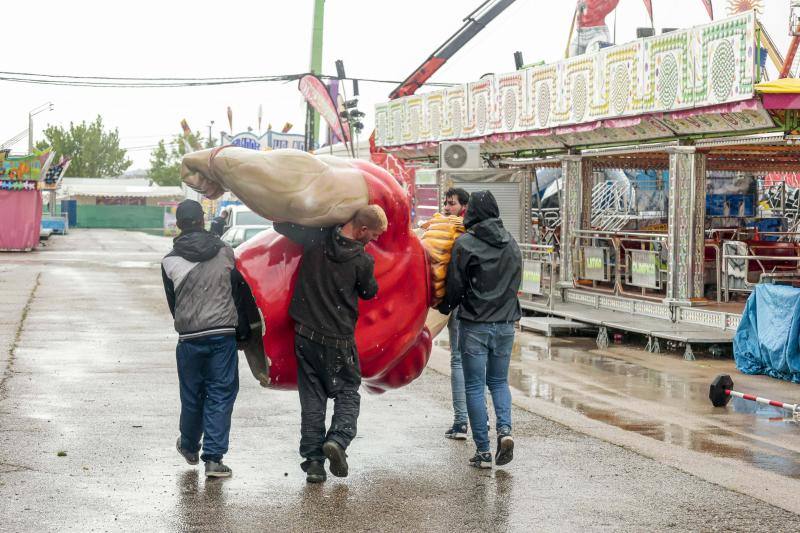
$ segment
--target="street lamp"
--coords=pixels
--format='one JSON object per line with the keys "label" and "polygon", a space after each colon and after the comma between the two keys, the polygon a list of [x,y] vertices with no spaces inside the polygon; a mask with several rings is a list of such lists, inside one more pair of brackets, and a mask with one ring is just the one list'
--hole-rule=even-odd
{"label": "street lamp", "polygon": [[29,111],[28,136],[28,146],[29,154],[33,154],[34,145],[33,144],[33,116],[45,111],[52,111],[54,107],[53,102],[47,102]]}
{"label": "street lamp", "polygon": [[215,122],[214,120],[211,120],[209,125],[208,126],[208,139],[207,143],[209,148],[212,147],[212,128]]}

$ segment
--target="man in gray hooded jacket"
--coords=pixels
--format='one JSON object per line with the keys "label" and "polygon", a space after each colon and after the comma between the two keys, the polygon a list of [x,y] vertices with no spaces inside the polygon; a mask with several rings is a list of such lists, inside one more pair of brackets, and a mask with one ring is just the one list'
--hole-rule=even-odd
{"label": "man in gray hooded jacket", "polygon": [[180,203],[176,211],[177,224],[182,233],[174,239],[174,248],[162,261],[162,275],[167,300],[179,338],[176,352],[181,401],[180,432],[176,448],[189,464],[197,465],[201,438],[206,477],[230,477],[231,469],[222,463],[222,456],[227,453],[232,411],[238,391],[237,327],[239,319],[244,282],[235,267],[233,250],[214,235],[204,230],[204,214],[201,205],[191,199]]}

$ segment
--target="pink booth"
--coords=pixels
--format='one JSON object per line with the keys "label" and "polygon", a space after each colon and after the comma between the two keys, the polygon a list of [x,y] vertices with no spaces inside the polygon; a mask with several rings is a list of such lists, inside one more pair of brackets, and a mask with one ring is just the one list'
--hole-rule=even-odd
{"label": "pink booth", "polygon": [[39,184],[40,177],[52,158],[49,153],[23,157],[4,157],[6,153],[0,153],[0,251],[29,251],[38,247],[43,203]]}
{"label": "pink booth", "polygon": [[28,251],[38,247],[39,237],[42,213],[42,197],[40,191],[35,190],[0,190],[0,251]]}

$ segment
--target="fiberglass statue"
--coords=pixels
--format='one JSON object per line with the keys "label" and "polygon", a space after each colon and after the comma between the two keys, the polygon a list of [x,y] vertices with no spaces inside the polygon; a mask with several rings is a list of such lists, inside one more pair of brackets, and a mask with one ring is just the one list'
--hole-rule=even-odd
{"label": "fiberglass statue", "polygon": [[[296,150],[255,151],[236,147],[224,147],[190,153],[183,158],[182,179],[188,186],[214,200],[228,189],[254,211],[268,219],[318,227],[345,223],[361,205],[376,204],[383,208],[389,221],[388,230],[376,241],[367,245],[367,250],[375,259],[375,275],[379,285],[377,298],[360,302],[356,338],[365,387],[374,392],[405,386],[421,374],[430,354],[432,338],[444,325],[447,318],[430,309],[432,285],[430,261],[421,242],[410,228],[410,201],[406,191],[388,172],[369,162],[326,156],[316,156]],[[301,247],[275,232],[268,230],[239,247],[236,252],[237,267],[250,287],[255,305],[251,305],[250,322],[263,324],[264,334],[256,327],[245,351],[252,372],[264,387],[295,389],[297,377],[294,350],[294,324],[287,313],[301,256]]]}

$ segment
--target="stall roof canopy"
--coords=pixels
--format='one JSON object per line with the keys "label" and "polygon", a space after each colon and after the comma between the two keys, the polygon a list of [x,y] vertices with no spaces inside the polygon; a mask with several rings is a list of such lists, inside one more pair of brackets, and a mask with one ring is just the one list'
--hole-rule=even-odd
{"label": "stall roof canopy", "polygon": [[[757,174],[768,174],[774,172],[796,172],[800,158],[800,145],[787,144],[782,135],[732,138],[715,142],[698,142],[695,149],[706,156],[706,169],[712,171],[747,172]],[[626,169],[668,169],[670,162],[667,146],[643,145],[634,150],[599,150],[583,152],[583,156],[591,161],[593,168]],[[561,162],[556,157],[544,160],[528,162],[527,164],[547,166],[557,166]]]}
{"label": "stall roof canopy", "polygon": [[182,197],[184,193],[182,188],[177,186],[162,186],[151,184],[150,180],[145,178],[126,179],[120,178],[63,178],[61,186],[61,195],[66,196],[89,196],[112,197],[161,198],[169,198]]}
{"label": "stall roof canopy", "polygon": [[549,150],[631,143],[696,136],[773,130],[777,126],[763,106],[754,87],[758,80],[756,14],[752,11],[706,25],[646,38],[546,65],[532,67],[505,74],[489,75],[480,80],[432,92],[399,98],[376,106],[376,144],[403,157],[434,156],[441,141],[480,141],[484,152],[499,153],[533,149]]}

